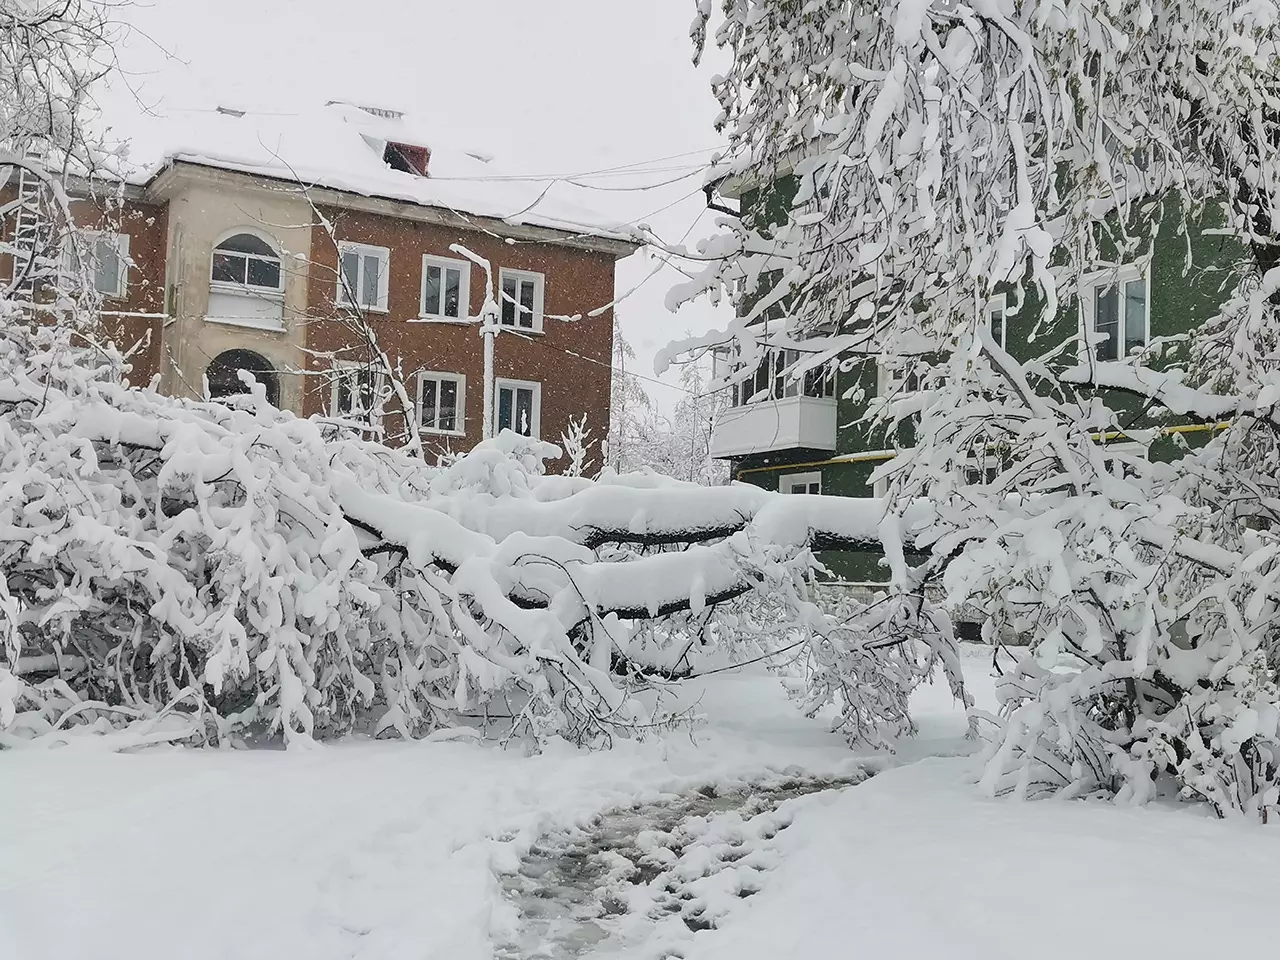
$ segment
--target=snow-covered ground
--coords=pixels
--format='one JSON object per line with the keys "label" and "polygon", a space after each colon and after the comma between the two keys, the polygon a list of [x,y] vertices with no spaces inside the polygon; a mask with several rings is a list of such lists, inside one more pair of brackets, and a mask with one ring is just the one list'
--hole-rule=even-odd
{"label": "snow-covered ground", "polygon": [[[218,960],[366,958],[488,959],[516,934],[521,918],[500,883],[541,836],[588,826],[597,813],[716,783],[723,789],[768,775],[837,777],[855,774],[861,762],[821,725],[795,715],[771,677],[724,674],[687,694],[709,718],[701,729],[595,755],[556,749],[535,757],[466,742],[341,744],[300,752],[153,751],[110,756],[74,748],[0,755],[0,957]],[[731,833],[767,871],[751,899],[732,899],[716,930],[689,931],[677,947],[687,959],[862,955],[878,957],[1075,957],[1085,952],[1182,957],[1257,953],[1271,941],[1280,835],[1264,828],[1218,823],[1189,808],[1129,810],[1099,803],[986,801],[969,784],[963,716],[939,684],[918,694],[922,735],[861,785],[785,801],[758,831],[730,812],[689,833]],[[655,955],[642,921],[633,918],[622,941],[601,945],[600,954]],[[980,700],[990,698],[987,663],[975,656],[965,664]]]}

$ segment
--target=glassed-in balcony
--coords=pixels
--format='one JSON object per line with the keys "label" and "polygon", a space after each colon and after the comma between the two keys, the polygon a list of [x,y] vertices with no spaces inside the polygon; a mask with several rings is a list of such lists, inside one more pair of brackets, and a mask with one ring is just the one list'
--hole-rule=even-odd
{"label": "glassed-in balcony", "polygon": [[797,351],[768,349],[752,377],[732,385],[730,407],[720,414],[712,433],[711,456],[726,459],[783,450],[801,448],[830,452],[836,449],[837,410],[834,375],[828,370],[811,370],[796,376],[789,371],[801,360]]}

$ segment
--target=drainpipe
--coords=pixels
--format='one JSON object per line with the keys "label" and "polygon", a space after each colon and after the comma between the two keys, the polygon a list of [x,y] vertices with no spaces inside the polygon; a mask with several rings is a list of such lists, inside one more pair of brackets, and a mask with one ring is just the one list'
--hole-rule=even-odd
{"label": "drainpipe", "polygon": [[481,333],[484,341],[484,363],[482,440],[491,440],[493,433],[494,383],[494,354],[496,330],[497,326],[496,317],[491,314],[487,305],[482,321]]}
{"label": "drainpipe", "polygon": [[482,268],[485,272],[486,282],[485,301],[480,314],[480,333],[484,341],[483,354],[484,361],[483,391],[482,440],[490,440],[493,435],[494,403],[494,352],[495,338],[500,329],[499,323],[500,315],[491,264],[489,260],[471,251],[461,244],[451,244],[450,251],[465,257]]}

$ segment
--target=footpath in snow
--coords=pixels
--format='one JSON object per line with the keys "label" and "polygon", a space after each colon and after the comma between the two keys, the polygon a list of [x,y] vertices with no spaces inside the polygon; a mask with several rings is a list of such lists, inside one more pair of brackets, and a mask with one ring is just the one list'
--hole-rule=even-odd
{"label": "footpath in snow", "polygon": [[[848,788],[741,803],[721,799],[749,781],[860,780],[866,765],[818,722],[798,717],[769,676],[719,675],[688,695],[710,719],[705,728],[595,755],[555,749],[535,758],[472,743],[349,743],[300,752],[152,750],[128,756],[69,749],[0,754],[0,957],[200,960],[432,958],[468,960],[526,956],[530,917],[513,884],[521,869],[558,855],[553,839],[621,833],[648,858],[639,883],[622,886],[632,902],[608,904],[610,936],[560,955],[752,960],[784,956],[910,958],[1078,957],[1085,952],[1191,957],[1260,952],[1272,942],[1280,833],[1210,820],[1191,808],[1120,809],[1108,804],[986,800],[969,785],[963,717],[940,683],[918,694],[921,735],[891,760],[871,760],[876,775]],[[986,662],[975,657],[966,664],[980,700],[991,695]],[[708,801],[664,823],[644,812],[676,807],[699,795]],[[637,820],[599,819],[600,813],[638,808]],[[706,923],[682,922],[691,904],[709,911]]]}

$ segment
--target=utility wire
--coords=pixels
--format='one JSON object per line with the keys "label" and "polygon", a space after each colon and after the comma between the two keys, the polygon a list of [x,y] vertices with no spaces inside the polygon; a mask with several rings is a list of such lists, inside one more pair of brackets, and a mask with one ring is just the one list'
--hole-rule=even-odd
{"label": "utility wire", "polygon": [[699,396],[695,392],[681,386],[643,375],[615,366],[610,362],[603,361],[563,348],[557,347],[548,343],[543,339],[506,327],[502,327],[501,334],[512,334],[527,342],[535,344],[545,349],[554,351],[587,362],[610,368],[613,372],[679,391],[693,397]]}
{"label": "utility wire", "polygon": [[[609,367],[613,372],[679,391],[695,399],[701,399],[711,394],[707,393],[700,394],[684,387],[655,378],[639,374],[614,365],[610,362],[601,361],[570,350],[554,346],[540,337],[535,337],[510,328],[504,328],[503,332],[511,333],[528,342],[536,344],[545,349],[552,350],[587,362]],[[621,297],[616,299],[611,306],[634,294],[660,272],[660,268],[653,271],[634,287]],[[696,226],[701,217],[701,211],[683,234],[678,243],[683,243]]]}
{"label": "utility wire", "polygon": [[[704,169],[710,164],[692,164],[661,168],[641,169],[656,164],[724,150],[724,146],[711,146],[665,156],[576,173],[455,176],[430,177],[429,179],[444,181],[502,182],[563,180],[568,181],[601,177],[634,176],[649,173],[672,172],[684,169]],[[169,107],[166,112],[181,113],[221,114],[234,119],[238,118],[216,108],[195,108]],[[241,115],[248,116],[299,118],[308,115],[296,112],[281,112],[246,110]],[[467,150],[458,148],[457,152],[470,155]]]}

